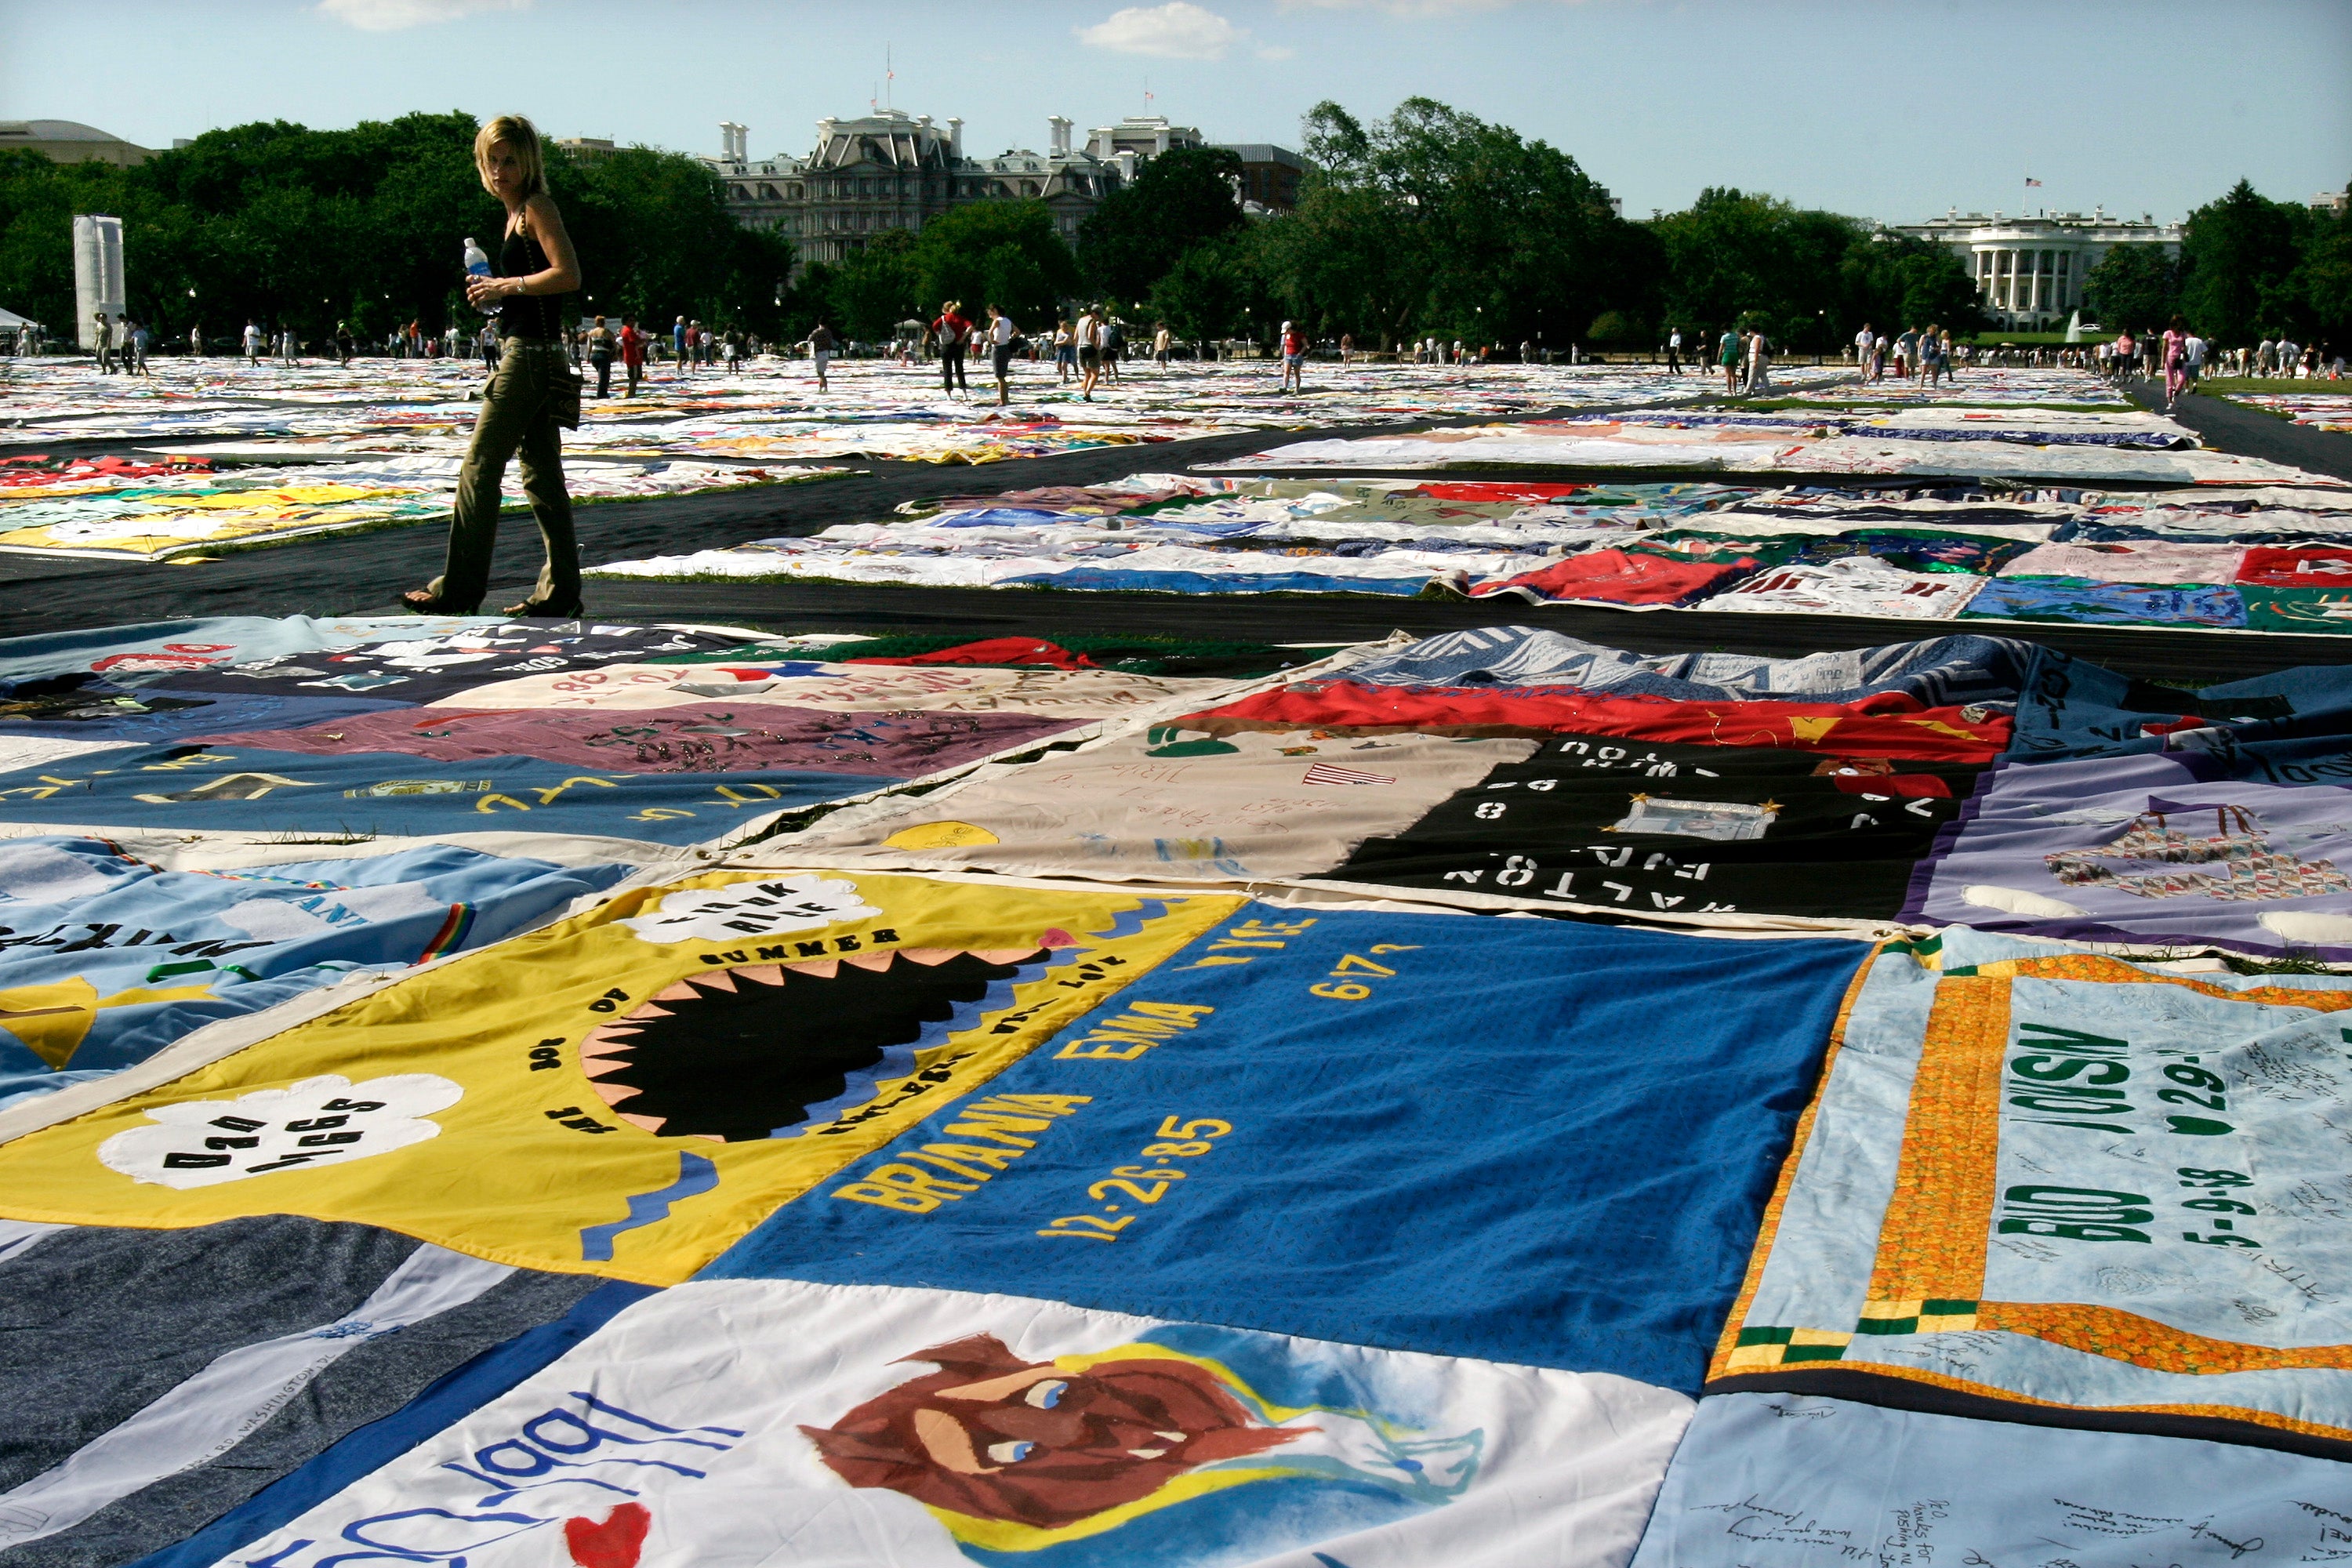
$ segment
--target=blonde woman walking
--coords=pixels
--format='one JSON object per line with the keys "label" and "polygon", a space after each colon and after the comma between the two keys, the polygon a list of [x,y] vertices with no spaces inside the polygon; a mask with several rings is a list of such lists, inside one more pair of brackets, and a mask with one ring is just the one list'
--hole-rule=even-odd
{"label": "blonde woman walking", "polygon": [[477,426],[460,476],[445,572],[424,589],[400,595],[407,608],[424,614],[473,614],[487,590],[504,471],[519,451],[523,488],[543,538],[547,556],[531,597],[505,610],[509,616],[576,617],[582,611],[578,555],[570,501],[561,463],[559,421],[568,402],[574,412],[577,384],[566,359],[558,300],[581,287],[576,256],[557,208],[546,192],[540,139],[531,123],[519,116],[501,116],[481,128],[474,151],[481,183],[508,209],[505,235],[494,276],[470,276],[466,291],[471,305],[498,316],[501,354],[484,389]]}

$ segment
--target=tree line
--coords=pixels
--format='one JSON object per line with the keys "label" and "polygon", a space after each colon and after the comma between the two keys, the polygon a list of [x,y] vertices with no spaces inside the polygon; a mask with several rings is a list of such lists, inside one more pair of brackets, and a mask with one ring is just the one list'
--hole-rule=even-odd
{"label": "tree line", "polygon": [[[1975,285],[1945,247],[1875,234],[1867,223],[1734,190],[1708,190],[1690,210],[1648,223],[1625,221],[1570,154],[1430,100],[1414,98],[1369,123],[1332,101],[1316,106],[1304,123],[1308,171],[1295,211],[1253,219],[1234,194],[1239,158],[1224,148],[1178,148],[1155,158],[1082,223],[1075,251],[1064,246],[1040,206],[1025,221],[998,209],[961,208],[914,236],[885,235],[837,268],[810,267],[793,304],[856,338],[886,338],[897,320],[930,316],[944,298],[999,303],[1027,329],[1048,322],[1081,296],[1194,341],[1268,337],[1287,318],[1318,339],[1349,335],[1367,349],[1427,337],[1555,349],[1649,347],[1668,332],[1757,328],[1791,350],[1832,351],[1861,320],[1978,325]],[[965,224],[984,231],[992,263],[965,265],[957,288],[941,289],[949,257],[967,248]],[[1022,289],[1005,269],[1018,254]]]}
{"label": "tree line", "polygon": [[2086,304],[2106,330],[2158,331],[2178,313],[2195,331],[2226,347],[2245,346],[2285,331],[2304,342],[2341,344],[2352,336],[2352,206],[2331,212],[2264,198],[2242,179],[2230,192],[2189,215],[2177,259],[2152,246],[2116,247],[2086,278]]}
{"label": "tree line", "polygon": [[[1381,349],[1423,337],[1559,349],[1650,348],[1668,333],[1759,328],[1788,352],[1834,352],[1864,320],[1886,329],[1936,322],[1961,335],[1989,326],[1967,268],[1949,247],[1757,193],[1710,187],[1684,211],[1629,222],[1569,153],[1424,98],[1370,121],[1325,101],[1304,122],[1308,171],[1295,211],[1246,215],[1236,195],[1237,156],[1224,148],[1172,149],[1088,216],[1070,247],[1038,201],[971,203],[910,231],[885,231],[843,262],[795,268],[790,240],[732,221],[719,176],[697,158],[636,147],[582,160],[549,144],[548,178],[579,248],[588,288],[568,308],[661,324],[677,314],[793,341],[823,319],[841,336],[879,342],[954,298],[972,310],[994,301],[1033,333],[1090,301],[1193,341],[1268,337],[1287,318],[1314,336]],[[428,328],[472,320],[457,287],[459,239],[472,234],[494,250],[500,210],[474,175],[472,117],[452,111],[324,132],[273,121],[214,132],[133,168],[0,153],[0,302],[67,335],[74,310],[70,219],[78,212],[122,217],[131,312],[168,338],[200,321],[213,336],[232,336],[247,318],[315,337],[344,320],[364,339],[414,320]],[[2307,341],[2342,340],[2352,326],[2352,217],[2266,200],[2244,184],[2191,215],[2177,262],[2143,247],[2116,247],[2088,279],[2091,310],[2110,327],[2158,325],[2177,312],[2224,344],[2286,330]]]}
{"label": "tree line", "polygon": [[[463,305],[461,240],[473,236],[495,256],[503,222],[501,205],[481,187],[473,162],[474,118],[453,111],[320,132],[279,121],[215,131],[131,168],[94,162],[58,164],[35,153],[0,153],[0,304],[44,323],[53,336],[70,339],[76,314],[70,217],[102,213],[121,217],[129,312],[168,341],[200,324],[209,337],[233,337],[247,320],[321,338],[341,320],[366,340],[416,320],[426,329],[480,319]],[[730,321],[773,334],[782,315],[776,290],[792,266],[789,243],[738,226],[725,211],[723,186],[709,167],[688,156],[635,148],[579,161],[550,143],[545,147],[548,181],[578,250],[589,292],[566,303],[593,312]]]}

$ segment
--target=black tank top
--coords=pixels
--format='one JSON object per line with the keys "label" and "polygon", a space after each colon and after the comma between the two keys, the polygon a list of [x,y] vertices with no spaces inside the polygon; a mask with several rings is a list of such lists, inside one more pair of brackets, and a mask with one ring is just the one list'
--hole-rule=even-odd
{"label": "black tank top", "polygon": [[[499,320],[500,339],[556,340],[560,330],[559,295],[515,295],[505,299]],[[546,269],[551,264],[535,237],[509,229],[505,236],[498,270],[501,277],[526,277]]]}

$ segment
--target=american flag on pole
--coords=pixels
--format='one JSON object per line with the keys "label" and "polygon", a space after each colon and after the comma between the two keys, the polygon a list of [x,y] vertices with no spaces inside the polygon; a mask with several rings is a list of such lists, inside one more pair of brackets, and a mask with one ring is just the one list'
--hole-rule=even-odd
{"label": "american flag on pole", "polygon": [[1393,776],[1382,775],[1318,763],[1309,766],[1304,776],[1303,783],[1309,785],[1389,785],[1397,782]]}

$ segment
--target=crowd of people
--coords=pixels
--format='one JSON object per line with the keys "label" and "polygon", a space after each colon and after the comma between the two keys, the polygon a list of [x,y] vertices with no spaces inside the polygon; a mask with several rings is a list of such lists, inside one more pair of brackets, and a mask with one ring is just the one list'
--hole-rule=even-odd
{"label": "crowd of people", "polygon": [[[984,356],[1001,405],[1007,403],[1014,362],[1051,363],[1057,385],[1076,383],[1082,401],[1120,377],[1120,366],[1146,356],[1164,370],[1180,354],[1215,355],[1212,345],[1187,348],[1159,321],[1140,353],[1117,311],[1093,303],[1064,314],[1033,335],[992,302],[977,317],[950,299],[929,322],[908,321],[887,344],[845,340],[822,320],[797,343],[771,343],[751,330],[677,315],[667,328],[646,329],[635,315],[586,317],[554,332],[573,370],[594,376],[594,397],[611,397],[615,364],[623,371],[622,396],[635,396],[650,366],[669,365],[681,375],[741,370],[747,362],[773,354],[811,359],[820,390],[829,390],[828,365],[841,355],[877,354],[906,365],[936,360],[946,394],[969,395],[969,362]],[[2177,316],[2167,332],[2126,331],[2095,344],[1980,344],[1935,323],[1883,333],[1865,322],[1843,353],[1866,384],[1895,379],[1931,387],[1977,367],[2077,368],[2113,383],[2161,377],[2185,394],[2205,376],[2342,380],[2346,355],[2333,345],[2298,343],[2284,332],[2226,350],[2189,331]],[[1721,372],[1726,395],[1768,393],[1777,347],[1762,330],[1731,329],[1717,333],[1668,331],[1657,356],[1668,376]],[[391,358],[478,362],[489,374],[500,363],[500,335],[496,323],[431,331],[413,320],[373,341],[373,351]],[[1496,363],[1585,363],[1580,346],[1557,351],[1529,342],[1480,344],[1428,334],[1377,356],[1402,363],[1473,367]],[[362,343],[344,321],[322,342],[305,340],[289,324],[270,330],[249,319],[231,352],[257,367],[266,361],[291,366],[312,352],[349,365]],[[124,313],[99,311],[91,321],[92,351],[102,374],[146,374],[155,335]],[[1307,361],[1317,347],[1298,323],[1284,321],[1276,345],[1285,388],[1303,386]],[[36,325],[26,322],[9,347],[19,355],[47,349]],[[1373,358],[1345,332],[1336,341],[1337,358],[1350,364]],[[187,333],[187,353],[205,357],[208,342],[199,323]]]}

